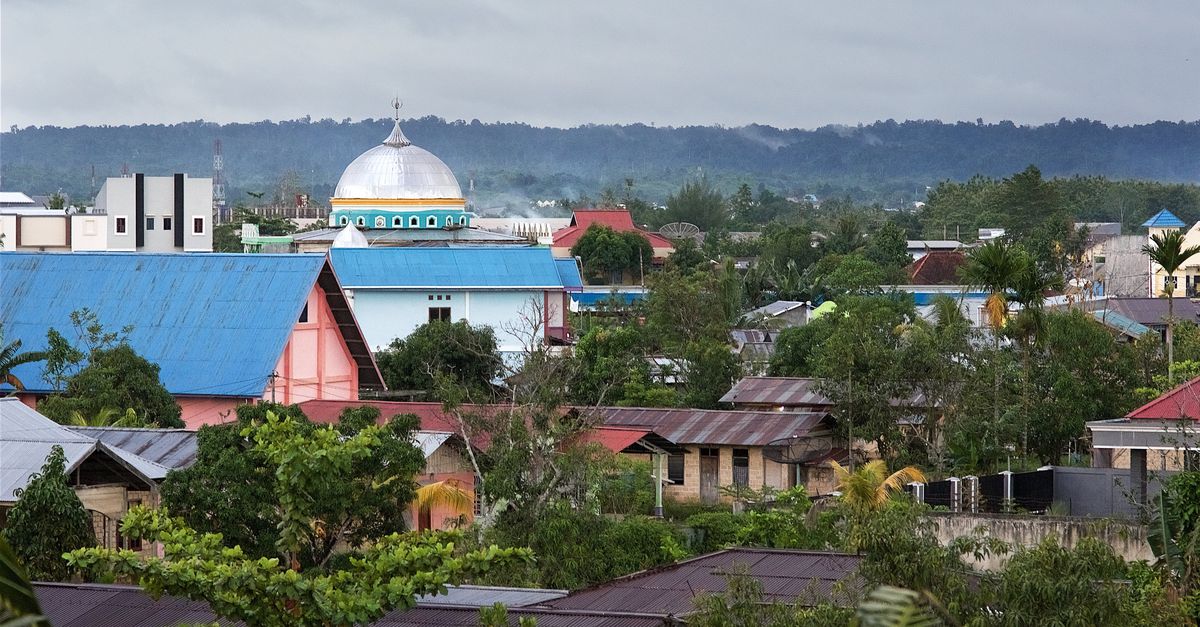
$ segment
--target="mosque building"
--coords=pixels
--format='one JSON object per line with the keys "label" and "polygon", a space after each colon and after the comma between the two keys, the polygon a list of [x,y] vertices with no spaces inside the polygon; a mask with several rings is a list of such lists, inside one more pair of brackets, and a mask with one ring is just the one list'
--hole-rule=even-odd
{"label": "mosque building", "polygon": [[332,200],[331,226],[355,225],[360,228],[429,229],[435,228],[468,227],[472,216],[466,209],[466,201],[456,178],[450,168],[434,154],[413,144],[401,131],[397,106],[396,118],[390,135],[379,145],[364,152],[348,165],[338,183]]}

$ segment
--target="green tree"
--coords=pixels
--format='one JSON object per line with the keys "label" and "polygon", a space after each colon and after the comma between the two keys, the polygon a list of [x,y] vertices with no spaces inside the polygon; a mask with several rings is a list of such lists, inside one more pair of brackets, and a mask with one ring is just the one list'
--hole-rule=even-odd
{"label": "green tree", "polygon": [[653,349],[665,348],[678,355],[687,344],[705,338],[725,342],[731,324],[737,319],[740,308],[741,296],[735,272],[725,265],[710,271],[686,275],[674,270],[665,270],[652,276],[648,282],[650,292],[645,302],[647,330],[654,341],[649,345]]}
{"label": "green tree", "polygon": [[1200,246],[1185,247],[1185,234],[1177,229],[1150,236],[1153,245],[1147,245],[1142,248],[1142,252],[1149,256],[1152,263],[1157,264],[1167,273],[1166,284],[1162,290],[1168,299],[1167,338],[1168,383],[1174,383],[1174,326],[1173,303],[1177,280],[1175,274],[1181,265],[1200,251]]}
{"label": "green tree", "polygon": [[777,334],[775,341],[775,348],[768,371],[771,376],[798,377],[812,377],[816,371],[816,350],[834,331],[833,318],[820,318],[802,326],[787,328]]}
{"label": "green tree", "polygon": [[684,274],[689,274],[712,266],[712,262],[701,250],[692,238],[682,238],[674,241],[674,250],[666,261],[667,268],[675,269]]}
{"label": "green tree", "polygon": [[490,327],[474,326],[463,320],[458,322],[434,321],[420,326],[407,337],[394,339],[389,347],[375,355],[386,386],[394,390],[422,390],[434,400],[440,400],[435,383],[435,374],[447,377],[456,384],[475,394],[484,394],[491,390],[493,381],[500,373],[502,364],[494,331]]}
{"label": "green tree", "polygon": [[573,402],[586,405],[609,404],[618,404],[624,399],[627,385],[634,384],[642,386],[643,390],[651,385],[648,364],[645,359],[648,354],[646,340],[640,327],[631,326],[595,327],[580,338],[573,350],[573,354],[579,365],[579,371],[570,388],[569,395]]}
{"label": "green tree", "polygon": [[734,220],[749,222],[751,219],[751,213],[755,207],[755,203],[752,190],[748,184],[743,182],[739,186],[737,190],[729,200],[729,206],[730,212]]}
{"label": "green tree", "polygon": [[18,339],[5,344],[2,325],[0,325],[0,384],[6,383],[17,390],[23,390],[25,386],[21,380],[11,372],[19,366],[45,360],[46,354],[40,351],[21,351],[22,342]]}
{"label": "green tree", "polygon": [[904,282],[904,275],[903,269],[913,262],[907,251],[907,240],[905,231],[894,223],[888,221],[869,238],[863,254],[865,258],[883,269],[889,280],[894,283]]}
{"label": "green tree", "polygon": [[688,344],[683,351],[684,404],[688,407],[704,409],[714,409],[718,407],[720,398],[731,388],[733,384],[742,374],[742,365],[738,356],[732,352],[728,344],[705,338]]}
{"label": "green tree", "polygon": [[67,481],[65,456],[62,447],[54,445],[40,472],[32,475],[26,487],[16,490],[18,500],[8,514],[3,536],[23,563],[33,579],[44,581],[66,581],[74,571],[62,557],[62,552],[96,545],[91,517]]}
{"label": "green tree", "polygon": [[368,457],[379,442],[379,427],[370,426],[348,437],[330,426],[311,429],[291,418],[280,419],[271,413],[265,423],[243,429],[242,434],[254,442],[254,450],[272,463],[275,480],[275,502],[280,514],[279,535],[276,547],[280,558],[255,558],[244,553],[240,547],[228,547],[220,534],[202,534],[157,509],[133,508],[124,519],[122,533],[163,543],[163,557],[144,558],[131,551],[98,548],[74,550],[66,555],[69,564],[100,574],[104,573],[137,579],[151,595],[170,594],[207,602],[218,616],[256,626],[310,625],[317,626],[365,624],[392,610],[413,607],[417,595],[444,593],[445,587],[485,573],[491,568],[532,561],[528,550],[491,547],[456,555],[455,535],[435,533],[415,535],[392,534],[378,538],[345,568],[300,570],[300,555],[312,530],[328,522],[320,520],[323,496],[357,480],[353,475],[355,463]]}
{"label": "green tree", "polygon": [[849,254],[837,258],[837,265],[820,280],[831,294],[839,295],[845,293],[858,294],[879,291],[880,285],[888,280],[888,273],[877,264],[858,254]]}
{"label": "green tree", "polygon": [[627,273],[640,277],[650,265],[653,257],[653,250],[648,240],[638,232],[618,232],[605,225],[592,223],[571,249],[570,253],[580,259],[584,276],[591,283],[623,282],[618,277]]}
{"label": "green tree", "polygon": [[993,212],[1005,218],[1002,224],[1008,236],[1018,241],[1022,239],[1038,226],[1061,215],[1061,200],[1054,186],[1043,178],[1039,169],[1031,164],[1024,170],[1002,181],[995,193],[989,200],[993,205]]}
{"label": "green tree", "polygon": [[1035,547],[1017,550],[1010,558],[996,581],[985,588],[1003,625],[1053,624],[1070,625],[1132,625],[1130,588],[1126,583],[1127,568],[1123,560],[1106,544],[1095,538],[1083,538],[1071,549],[1062,547],[1051,537]]}
{"label": "green tree", "polygon": [[789,225],[773,222],[763,230],[759,264],[783,268],[790,262],[801,272],[819,258],[820,250],[814,246],[811,229],[801,225]]}
{"label": "green tree", "polygon": [[49,196],[47,203],[47,208],[53,211],[62,211],[66,205],[67,199],[59,190]]}
{"label": "green tree", "polygon": [[835,223],[833,230],[825,241],[822,248],[826,254],[845,255],[861,251],[866,242],[861,221],[855,214],[840,216]]}
{"label": "green tree", "polygon": [[69,378],[63,394],[46,398],[38,404],[39,412],[60,423],[68,421],[74,411],[86,416],[96,416],[107,410],[122,410],[131,409],[146,423],[155,423],[164,427],[179,428],[184,426],[180,418],[182,410],[159,380],[160,367],[139,355],[125,342],[112,347],[94,350],[89,353],[87,366]]}
{"label": "green tree", "polygon": [[728,220],[728,207],[720,191],[715,188],[705,176],[684,183],[678,192],[669,196],[666,203],[667,207],[664,219],[669,222],[689,222],[699,227],[701,231],[707,231],[724,225]]}
{"label": "green tree", "polygon": [[349,440],[365,432],[373,433],[374,443],[368,454],[352,461],[341,473],[342,480],[337,483],[317,483],[304,489],[314,504],[311,510],[314,520],[301,539],[296,557],[304,567],[327,565],[340,545],[358,549],[378,538],[406,530],[404,516],[417,494],[413,478],[424,466],[424,456],[411,442],[420,422],[414,416],[398,416],[377,427],[381,413],[371,406],[344,410],[337,425],[323,428],[309,423],[296,406],[259,405],[239,407],[237,423],[201,427],[197,463],[184,470],[170,473],[162,488],[164,508],[200,533],[221,533],[230,544],[236,544],[252,557],[276,556],[282,512],[274,504],[273,492],[279,492],[278,464],[267,457],[245,433],[275,416],[286,417],[296,447],[307,438],[323,437],[324,431],[331,428],[338,437]]}

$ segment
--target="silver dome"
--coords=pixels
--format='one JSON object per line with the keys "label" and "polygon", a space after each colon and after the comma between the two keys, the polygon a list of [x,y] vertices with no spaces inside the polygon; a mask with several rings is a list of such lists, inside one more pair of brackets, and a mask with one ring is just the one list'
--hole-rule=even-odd
{"label": "silver dome", "polygon": [[409,199],[462,198],[462,192],[455,176],[448,166],[432,153],[411,144],[403,134],[397,121],[391,133],[384,143],[365,152],[348,165],[340,178],[334,194],[334,198]]}

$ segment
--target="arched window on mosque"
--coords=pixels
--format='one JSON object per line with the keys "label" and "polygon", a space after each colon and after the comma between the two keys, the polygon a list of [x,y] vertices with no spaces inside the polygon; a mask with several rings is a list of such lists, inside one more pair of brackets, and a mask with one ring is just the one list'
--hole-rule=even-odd
{"label": "arched window on mosque", "polygon": [[339,222],[340,225],[346,225],[350,222],[347,216],[341,216]]}
{"label": "arched window on mosque", "polygon": [[411,216],[409,222],[409,226],[412,228],[419,228],[419,219],[415,216]]}
{"label": "arched window on mosque", "polygon": [[427,220],[427,227],[432,228],[437,228],[437,220],[435,216],[429,216]]}
{"label": "arched window on mosque", "polygon": [[363,227],[366,225],[365,218],[361,216],[356,219],[356,224],[361,227]]}
{"label": "arched window on mosque", "polygon": [[465,226],[467,222],[467,220],[466,216],[461,216],[459,219],[459,224]]}
{"label": "arched window on mosque", "polygon": [[392,224],[393,228],[401,228],[402,226],[402,221],[401,217],[397,216],[396,215],[393,219]]}

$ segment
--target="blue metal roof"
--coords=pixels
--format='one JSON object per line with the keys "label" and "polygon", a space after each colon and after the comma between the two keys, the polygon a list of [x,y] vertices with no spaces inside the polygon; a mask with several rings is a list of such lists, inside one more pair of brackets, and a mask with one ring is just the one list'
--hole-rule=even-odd
{"label": "blue metal roof", "polygon": [[602,303],[614,301],[629,305],[641,300],[645,300],[646,295],[643,293],[629,292],[579,292],[571,294],[571,299],[583,308],[594,308]]}
{"label": "blue metal roof", "polygon": [[569,259],[556,259],[555,262],[562,285],[569,291],[582,291],[583,284],[578,264],[574,258]]}
{"label": "blue metal roof", "polygon": [[[51,327],[72,338],[70,312],[86,307],[95,313],[105,328],[113,331],[132,324],[129,343],[142,356],[160,366],[160,378],[167,390],[176,395],[226,396],[247,398],[261,396],[325,260],[324,255],[97,253],[0,253],[0,317],[5,341],[22,340],[22,350],[44,350],[47,332]],[[19,366],[14,372],[30,392],[52,392],[52,385],[42,377],[43,362]]]}
{"label": "blue metal roof", "polygon": [[1101,323],[1111,328],[1131,337],[1138,338],[1150,332],[1150,328],[1130,318],[1110,310],[1097,310],[1090,313]]}
{"label": "blue metal roof", "polygon": [[347,288],[424,288],[437,289],[470,288],[564,288],[564,279],[548,248],[484,247],[466,247],[426,248],[421,247],[337,248],[329,250],[332,263],[341,284]]}
{"label": "blue metal roof", "polygon": [[1179,228],[1187,226],[1182,220],[1166,209],[1162,209],[1156,214],[1141,225],[1144,228]]}

